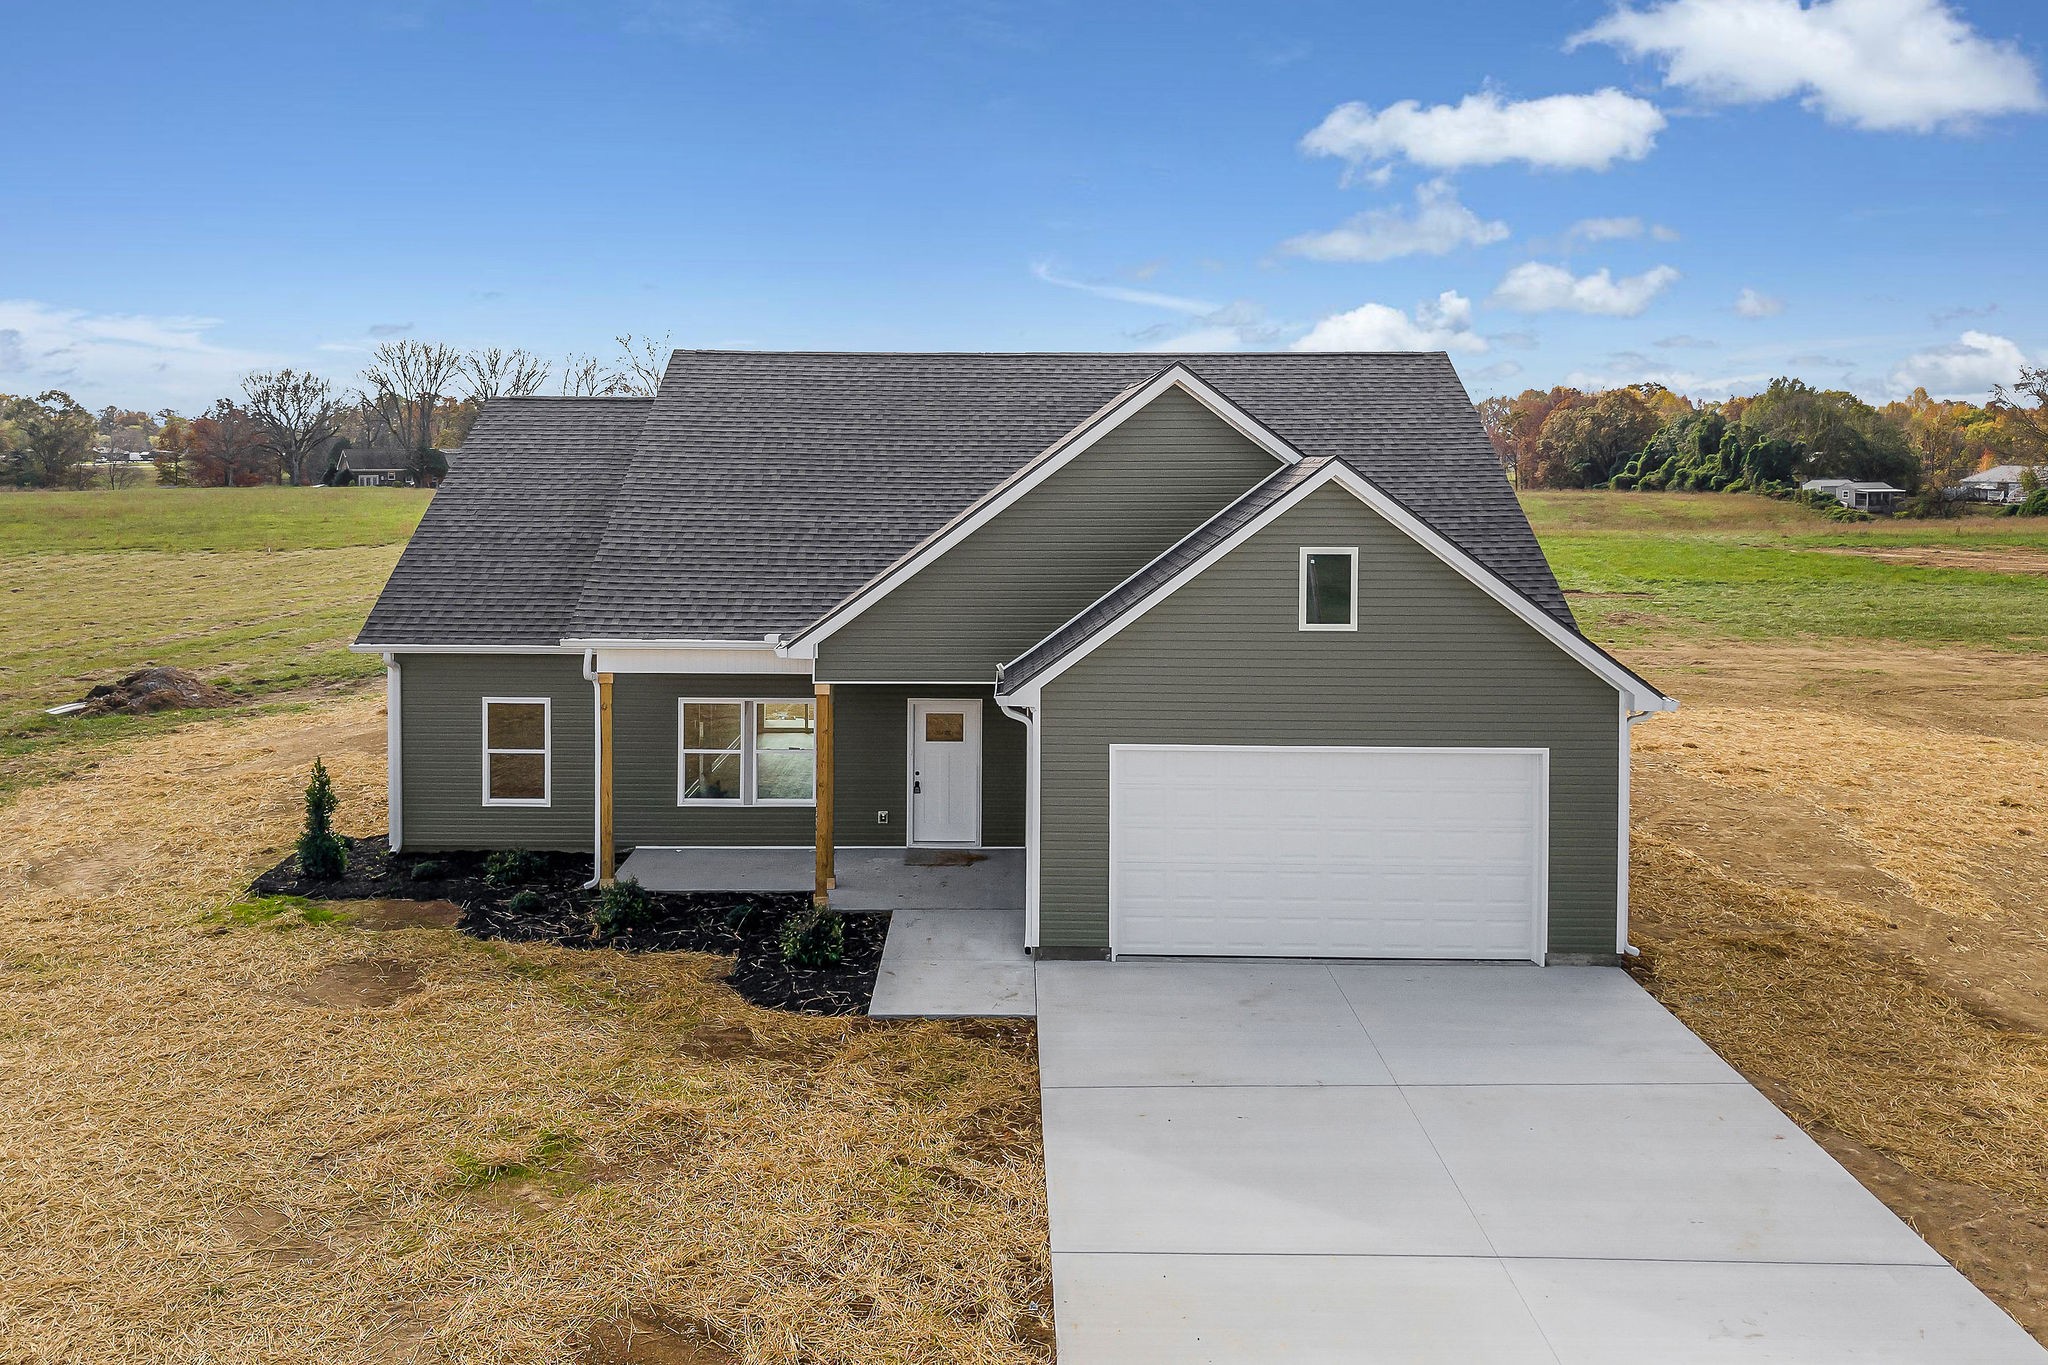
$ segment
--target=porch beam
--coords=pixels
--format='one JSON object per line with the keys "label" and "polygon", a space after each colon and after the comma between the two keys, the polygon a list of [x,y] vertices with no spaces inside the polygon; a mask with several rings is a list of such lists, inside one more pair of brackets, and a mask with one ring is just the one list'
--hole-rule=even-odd
{"label": "porch beam", "polygon": [[834,839],[834,740],[832,685],[818,682],[815,686],[815,858],[814,903],[823,907],[836,883]]}
{"label": "porch beam", "polygon": [[613,673],[600,671],[596,674],[598,723],[597,803],[598,817],[598,834],[596,856],[597,881],[603,886],[614,881],[616,857],[614,830],[613,769]]}

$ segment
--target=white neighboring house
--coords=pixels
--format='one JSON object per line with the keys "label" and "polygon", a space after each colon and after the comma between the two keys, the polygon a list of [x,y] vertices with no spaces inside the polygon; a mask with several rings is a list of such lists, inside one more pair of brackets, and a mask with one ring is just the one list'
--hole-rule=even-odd
{"label": "white neighboring house", "polygon": [[[2013,504],[2023,501],[2026,495],[2022,482],[2026,467],[2009,464],[2001,465],[1966,476],[1960,482],[1960,495],[1967,500],[2003,504]],[[2048,485],[2048,467],[2034,466],[2034,474],[2042,485]]]}
{"label": "white neighboring house", "polygon": [[1905,495],[1906,491],[1884,482],[1862,481],[1840,478],[1825,478],[1804,481],[1801,485],[1802,491],[1823,493],[1834,498],[1843,506],[1866,511],[1891,511],[1899,498]]}

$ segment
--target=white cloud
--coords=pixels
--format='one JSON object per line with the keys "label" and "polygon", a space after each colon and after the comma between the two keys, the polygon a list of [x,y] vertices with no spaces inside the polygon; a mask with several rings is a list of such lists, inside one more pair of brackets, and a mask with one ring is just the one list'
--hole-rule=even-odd
{"label": "white cloud", "polygon": [[1902,362],[1891,377],[1892,386],[1902,394],[1924,386],[1933,397],[1983,398],[1996,384],[2011,384],[2029,359],[2016,343],[2003,336],[1968,329],[1957,343],[1914,354]]}
{"label": "white cloud", "polygon": [[1613,240],[1635,240],[1647,236],[1659,242],[1673,242],[1681,239],[1678,231],[1661,224],[1648,224],[1639,216],[1583,218],[1570,226],[1563,235],[1566,249],[1581,245]]}
{"label": "white cloud", "polygon": [[0,390],[31,393],[50,388],[65,389],[90,407],[113,403],[128,407],[152,409],[166,405],[190,411],[236,391],[245,372],[276,363],[275,357],[218,346],[206,336],[221,325],[221,320],[203,317],[97,313],[20,299],[0,301]]}
{"label": "white cloud", "polygon": [[1216,312],[1220,306],[1214,303],[1153,291],[1075,279],[1061,275],[1048,263],[1038,262],[1031,266],[1032,275],[1043,282],[1117,301],[1198,316]]}
{"label": "white cloud", "polygon": [[1681,276],[1677,270],[1663,264],[1637,275],[1615,279],[1606,267],[1585,276],[1575,276],[1564,267],[1529,261],[1510,270],[1494,291],[1492,302],[1523,312],[1570,311],[1596,315],[1632,317],[1641,314],[1656,297]]}
{"label": "white cloud", "polygon": [[1375,209],[1362,212],[1332,231],[1299,235],[1282,244],[1281,251],[1324,262],[1378,262],[1416,254],[1441,256],[1463,245],[1481,246],[1504,240],[1511,231],[1505,222],[1484,220],[1459,201],[1455,187],[1441,177],[1416,187],[1416,210]]}
{"label": "white cloud", "polygon": [[1607,43],[1634,57],[1662,59],[1666,82],[1703,98],[1730,103],[1760,103],[1794,96],[1832,121],[1865,129],[1927,131],[1997,114],[2038,111],[2048,106],[2035,67],[2014,43],[1984,39],[1943,0],[1672,0],[1657,0],[1644,10],[1623,2],[1609,16],[1570,39],[1568,49],[1588,43]]}
{"label": "white cloud", "polygon": [[1561,382],[1568,386],[1592,392],[1641,383],[1657,383],[1672,391],[1698,399],[1724,399],[1740,392],[1752,392],[1782,371],[1761,370],[1743,373],[1718,374],[1672,369],[1643,368],[1631,365],[1627,369],[1602,371],[1576,370],[1567,374]]}
{"label": "white cloud", "polygon": [[1145,342],[1141,350],[1167,353],[1236,351],[1243,348],[1248,340],[1242,327],[1229,325],[1197,326],[1190,330],[1160,335]]}
{"label": "white cloud", "polygon": [[1524,101],[1506,101],[1490,90],[1465,96],[1458,104],[1423,107],[1416,100],[1404,100],[1378,110],[1357,101],[1340,105],[1301,141],[1310,153],[1340,157],[1360,167],[1400,159],[1442,171],[1520,160],[1538,168],[1605,170],[1617,160],[1639,160],[1648,155],[1667,120],[1653,104],[1610,87],[1585,95],[1559,95]]}
{"label": "white cloud", "polygon": [[1477,354],[1488,350],[1488,340],[1472,330],[1472,301],[1449,289],[1433,301],[1418,305],[1412,317],[1401,309],[1373,302],[1355,309],[1323,318],[1305,335],[1293,342],[1291,349],[1298,351],[1404,351],[1441,350]]}
{"label": "white cloud", "polygon": [[1744,318],[1758,319],[1780,315],[1784,310],[1784,303],[1781,298],[1765,295],[1750,287],[1744,287],[1739,292],[1734,305],[1736,313]]}

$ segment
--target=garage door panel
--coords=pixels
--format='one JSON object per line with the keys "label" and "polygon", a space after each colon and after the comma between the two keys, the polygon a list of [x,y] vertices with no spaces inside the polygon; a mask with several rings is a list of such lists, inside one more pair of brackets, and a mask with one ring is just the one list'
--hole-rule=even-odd
{"label": "garage door panel", "polygon": [[1117,949],[1122,953],[1422,957],[1538,958],[1545,863],[1546,763],[1538,751],[1118,746],[1112,780],[1112,915]]}

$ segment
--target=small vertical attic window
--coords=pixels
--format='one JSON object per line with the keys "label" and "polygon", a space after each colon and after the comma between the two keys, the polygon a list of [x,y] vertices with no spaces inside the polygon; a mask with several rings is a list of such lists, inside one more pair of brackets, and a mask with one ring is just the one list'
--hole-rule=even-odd
{"label": "small vertical attic window", "polygon": [[1301,550],[1299,627],[1303,630],[1355,631],[1356,627],[1357,547],[1305,547]]}
{"label": "small vertical attic window", "polygon": [[483,805],[548,806],[551,782],[550,725],[551,701],[546,698],[483,698]]}

